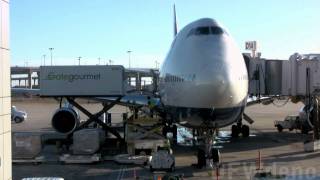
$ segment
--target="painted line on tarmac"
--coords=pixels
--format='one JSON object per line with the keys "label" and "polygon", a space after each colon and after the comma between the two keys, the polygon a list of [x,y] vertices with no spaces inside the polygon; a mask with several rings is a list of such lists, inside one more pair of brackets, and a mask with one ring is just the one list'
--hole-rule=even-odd
{"label": "painted line on tarmac", "polygon": [[122,166],[117,177],[117,180],[122,180],[122,179],[124,176],[124,174],[127,168],[125,167],[127,166]]}

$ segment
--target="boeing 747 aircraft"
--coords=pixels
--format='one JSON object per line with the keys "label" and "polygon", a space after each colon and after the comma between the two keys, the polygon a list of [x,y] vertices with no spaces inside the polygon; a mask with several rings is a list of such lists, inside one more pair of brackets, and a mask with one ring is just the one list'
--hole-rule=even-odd
{"label": "boeing 747 aircraft", "polygon": [[[208,18],[204,18],[195,21],[183,28],[175,37],[168,54],[160,70],[160,77],[159,92],[162,102],[168,111],[172,114],[181,122],[186,122],[186,126],[215,128],[224,127],[240,120],[244,110],[247,101],[248,89],[248,77],[245,62],[239,49],[226,29],[213,19]],[[249,136],[248,127],[244,126],[244,134]]]}
{"label": "boeing 747 aircraft", "polygon": [[[232,126],[232,136],[238,136],[241,132],[244,137],[249,136],[249,127],[242,124],[242,118],[247,101],[248,91],[248,76],[245,61],[239,49],[228,31],[219,23],[215,20],[210,18],[203,18],[195,21],[189,24],[177,32],[176,18],[174,18],[174,38],[166,58],[160,70],[160,79],[158,91],[159,102],[155,108],[161,115],[167,124],[179,123],[188,127],[205,129],[209,131],[236,123],[238,124]],[[75,129],[77,116],[72,109],[64,107],[56,111],[52,119],[52,124],[57,131],[66,133],[70,133]],[[133,100],[133,96],[128,95],[122,98],[119,102],[125,104]],[[97,97],[96,100],[109,102],[116,99]],[[139,103],[147,105],[147,99]],[[35,93],[34,89],[31,93]]]}

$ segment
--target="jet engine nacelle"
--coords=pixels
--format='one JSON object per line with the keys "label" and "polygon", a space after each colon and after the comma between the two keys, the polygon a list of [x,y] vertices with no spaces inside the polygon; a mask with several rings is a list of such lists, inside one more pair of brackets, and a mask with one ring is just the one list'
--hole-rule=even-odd
{"label": "jet engine nacelle", "polygon": [[[311,107],[306,105],[302,107],[299,112],[299,118],[301,122],[302,127],[302,131],[305,132],[307,132],[313,129],[313,107]],[[309,115],[308,117],[307,111],[310,111]]]}
{"label": "jet engine nacelle", "polygon": [[56,131],[61,133],[68,134],[72,133],[78,126],[80,122],[80,118],[78,113],[72,108],[68,107],[61,107],[63,108],[57,109],[52,118],[51,124],[52,122],[52,126]]}

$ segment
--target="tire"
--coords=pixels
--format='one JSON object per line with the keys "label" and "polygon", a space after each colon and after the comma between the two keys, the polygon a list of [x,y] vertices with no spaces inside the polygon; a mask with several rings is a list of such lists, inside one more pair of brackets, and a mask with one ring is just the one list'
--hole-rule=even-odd
{"label": "tire", "polygon": [[164,126],[162,130],[162,134],[167,140],[167,136],[168,130],[167,126]]}
{"label": "tire", "polygon": [[154,172],[154,170],[152,166],[150,164],[150,171],[153,172]]}
{"label": "tire", "polygon": [[237,126],[238,125],[232,125],[231,130],[231,137],[235,138],[239,136],[239,130]]}
{"label": "tire", "polygon": [[302,134],[306,134],[307,136],[308,132],[308,131],[306,127],[302,126],[301,131]]}
{"label": "tire", "polygon": [[244,124],[241,128],[241,132],[243,137],[249,137],[250,133],[250,129],[249,126],[245,125]]}
{"label": "tire", "polygon": [[212,160],[214,163],[219,163],[220,161],[220,154],[218,149],[216,149],[212,148],[211,152]]}
{"label": "tire", "polygon": [[200,169],[205,166],[206,166],[206,159],[205,152],[204,150],[199,148],[198,150],[197,157],[197,168]]}
{"label": "tire", "polygon": [[15,123],[20,123],[24,120],[23,119],[19,117],[15,117],[14,119]]}
{"label": "tire", "polygon": [[140,155],[145,156],[146,154],[146,152],[142,150],[139,154]]}
{"label": "tire", "polygon": [[278,132],[282,132],[283,131],[283,127],[280,125],[275,126],[277,127]]}

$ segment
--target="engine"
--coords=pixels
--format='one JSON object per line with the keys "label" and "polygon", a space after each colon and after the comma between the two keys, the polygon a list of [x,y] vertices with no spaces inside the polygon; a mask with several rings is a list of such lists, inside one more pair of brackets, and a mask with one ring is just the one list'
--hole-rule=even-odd
{"label": "engine", "polygon": [[59,109],[57,109],[52,118],[51,124],[52,122],[52,127],[58,132],[66,134],[69,134],[73,132],[78,126],[80,122],[79,114],[72,108],[68,107],[63,107]]}
{"label": "engine", "polygon": [[[311,107],[307,105],[306,105],[302,107],[299,112],[299,118],[301,121],[304,128],[310,130],[313,128],[313,107]],[[308,111],[310,112],[308,116],[307,110]]]}

